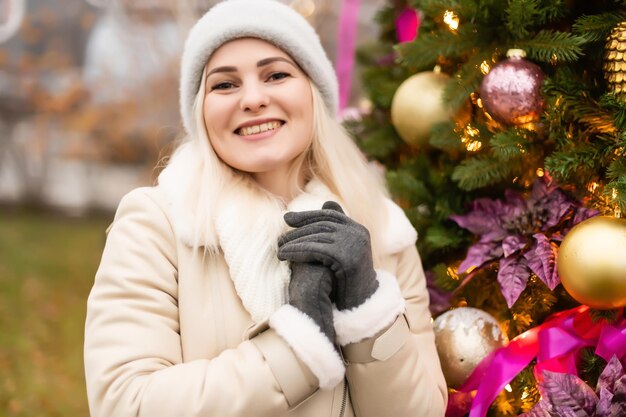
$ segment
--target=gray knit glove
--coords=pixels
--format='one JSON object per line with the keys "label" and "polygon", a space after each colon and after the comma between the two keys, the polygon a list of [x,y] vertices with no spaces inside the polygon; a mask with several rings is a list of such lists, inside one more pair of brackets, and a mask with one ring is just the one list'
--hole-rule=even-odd
{"label": "gray knit glove", "polygon": [[332,288],[332,272],[325,266],[319,263],[311,263],[291,262],[291,279],[289,285],[289,303],[312,319],[320,328],[322,332],[326,335],[330,342],[335,346],[335,331],[333,323],[332,306],[330,295]]}
{"label": "gray knit glove", "polygon": [[363,226],[346,216],[341,208],[336,202],[326,201],[321,210],[286,213],[284,217],[287,224],[295,228],[281,237],[279,241],[278,257],[282,260],[288,260],[294,263],[321,263],[329,267],[334,273],[332,292],[332,298],[339,310],[351,309],[359,306],[373,294],[379,286],[373,264],[369,231]]}

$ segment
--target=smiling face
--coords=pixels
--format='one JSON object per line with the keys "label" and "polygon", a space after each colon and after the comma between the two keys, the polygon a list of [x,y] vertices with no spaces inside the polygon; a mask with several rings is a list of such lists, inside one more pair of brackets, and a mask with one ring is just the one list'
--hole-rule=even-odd
{"label": "smiling face", "polygon": [[243,38],[224,43],[209,59],[206,70],[206,89],[203,108],[203,116],[210,142],[217,155],[228,165],[238,170],[250,173],[257,180],[262,177],[286,175],[294,160],[307,149],[312,140],[313,122],[313,108],[310,81],[291,57],[270,43],[255,38]]}

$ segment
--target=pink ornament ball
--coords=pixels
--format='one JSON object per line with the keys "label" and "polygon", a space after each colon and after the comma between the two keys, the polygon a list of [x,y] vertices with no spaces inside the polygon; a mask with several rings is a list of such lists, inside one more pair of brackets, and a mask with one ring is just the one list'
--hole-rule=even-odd
{"label": "pink ornament ball", "polygon": [[506,125],[518,125],[538,121],[543,105],[543,99],[541,93],[541,86],[545,76],[541,68],[537,65],[523,58],[524,55],[508,52],[509,58],[496,64],[483,79],[480,90],[481,99],[486,110],[492,118]]}

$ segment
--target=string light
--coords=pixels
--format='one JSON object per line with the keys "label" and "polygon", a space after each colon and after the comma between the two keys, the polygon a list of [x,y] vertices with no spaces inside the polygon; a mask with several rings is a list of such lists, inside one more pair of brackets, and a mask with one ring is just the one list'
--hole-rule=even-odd
{"label": "string light", "polygon": [[543,169],[542,168],[538,168],[536,171],[536,175],[541,178],[542,177],[543,177],[545,173]]}
{"label": "string light", "polygon": [[478,129],[469,124],[467,124],[464,129],[461,139],[462,142],[465,146],[468,152],[476,152],[482,148],[482,144],[479,140],[474,140],[475,137],[479,136],[480,132]]}
{"label": "string light", "polygon": [[458,281],[459,279],[459,277],[455,268],[451,267],[447,267],[446,272],[449,277],[453,279]]}
{"label": "string light", "polygon": [[506,391],[510,392],[508,393],[512,392],[512,388],[510,384],[508,384],[504,387],[506,390]]}
{"label": "string light", "polygon": [[587,188],[589,192],[594,193],[600,184],[594,181],[589,184],[588,184]]}
{"label": "string light", "polygon": [[486,75],[490,70],[490,66],[487,61],[483,61],[480,65],[480,69],[483,74]]}
{"label": "string light", "polygon": [[446,10],[444,14],[444,18],[443,19],[446,24],[453,30],[457,30],[459,25],[459,19],[457,15],[452,11],[448,10]]}

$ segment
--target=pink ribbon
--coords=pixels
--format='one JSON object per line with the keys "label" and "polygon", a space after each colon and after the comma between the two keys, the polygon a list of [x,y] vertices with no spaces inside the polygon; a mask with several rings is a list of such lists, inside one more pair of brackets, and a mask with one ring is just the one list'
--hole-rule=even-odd
{"label": "pink ribbon", "polygon": [[339,84],[339,113],[345,108],[349,100],[353,69],[355,60],[355,53],[357,32],[358,14],[360,4],[360,0],[343,0],[340,13],[339,27],[337,33],[337,44],[336,65]]}
{"label": "pink ribbon", "polygon": [[[459,395],[467,398],[468,393],[477,390],[471,406],[470,417],[484,417],[490,405],[509,382],[536,357],[538,361],[534,371],[538,380],[542,380],[542,371],[546,370],[577,375],[576,364],[577,353],[583,348],[596,345],[596,353],[608,361],[614,354],[624,362],[626,355],[626,320],[620,318],[613,326],[602,320],[593,322],[587,306],[580,306],[576,308],[555,314],[539,326],[533,328],[511,340],[508,345],[493,352],[480,363],[466,381],[452,397]],[[449,417],[458,416],[463,410],[458,409],[458,404],[463,404],[467,402],[452,400],[445,416]]]}
{"label": "pink ribbon", "polygon": [[420,16],[417,10],[407,7],[397,17],[395,22],[397,39],[399,43],[409,42],[415,40],[417,36],[421,21],[420,20]]}

